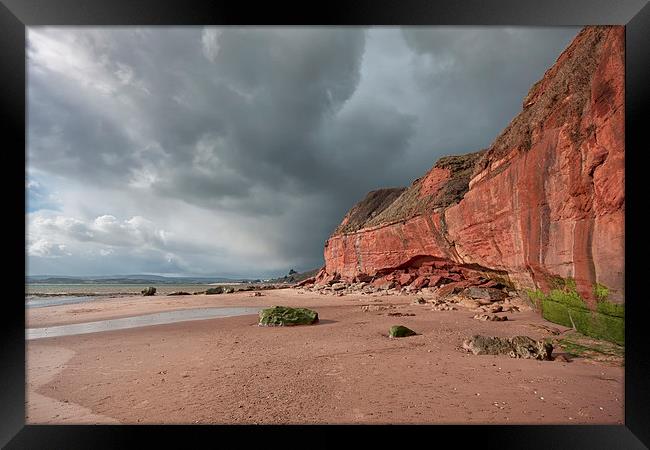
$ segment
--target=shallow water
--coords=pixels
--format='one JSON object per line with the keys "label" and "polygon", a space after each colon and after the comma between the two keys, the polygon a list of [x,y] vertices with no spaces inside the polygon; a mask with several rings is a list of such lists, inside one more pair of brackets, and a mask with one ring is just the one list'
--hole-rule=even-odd
{"label": "shallow water", "polygon": [[76,296],[70,295],[72,296],[44,297],[30,297],[25,299],[25,308],[35,308],[73,304],[95,301],[96,300],[104,300],[110,297],[108,296]]}
{"label": "shallow water", "polygon": [[164,324],[196,320],[202,320],[223,317],[229,317],[252,314],[258,314],[263,307],[221,307],[219,308],[199,308],[183,310],[169,311],[130,317],[90,322],[38,328],[29,328],[25,330],[27,340],[43,338],[64,336],[109,331]]}

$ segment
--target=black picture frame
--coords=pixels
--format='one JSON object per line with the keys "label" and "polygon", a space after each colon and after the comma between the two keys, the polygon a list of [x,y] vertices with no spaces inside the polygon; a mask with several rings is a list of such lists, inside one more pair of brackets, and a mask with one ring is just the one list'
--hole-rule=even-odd
{"label": "black picture frame", "polygon": [[[0,0],[0,66],[2,94],[3,160],[12,159],[9,170],[4,171],[13,207],[5,217],[23,217],[23,226],[5,238],[12,251],[5,259],[17,273],[21,260],[25,269],[25,246],[17,236],[25,231],[25,192],[19,192],[25,178],[18,165],[26,163],[25,130],[25,32],[27,26],[44,25],[360,25],[510,25],[533,26],[571,25],[626,25],[626,31],[626,289],[626,307],[625,426],[424,426],[374,427],[302,426],[293,428],[289,434],[301,433],[296,442],[340,444],[348,440],[333,433],[341,430],[366,431],[385,445],[392,440],[408,445],[415,436],[425,439],[424,443],[438,445],[451,437],[454,447],[473,441],[483,446],[505,448],[604,448],[647,448],[650,444],[650,382],[650,358],[646,351],[648,301],[640,284],[647,238],[642,231],[645,201],[642,170],[647,139],[642,119],[648,111],[650,70],[650,8],[646,0],[546,0],[457,1],[401,0],[330,1],[317,4],[226,2],[187,0],[143,0],[102,2],[98,0]],[[224,443],[224,432],[236,433],[243,443],[276,441],[276,433],[287,434],[287,426],[48,426],[25,425],[25,359],[24,308],[18,298],[25,293],[17,281],[20,275],[11,273],[10,294],[3,299],[0,392],[0,445],[10,448],[129,448],[138,438],[145,439],[148,445],[163,444],[195,447],[199,438],[213,446]]]}

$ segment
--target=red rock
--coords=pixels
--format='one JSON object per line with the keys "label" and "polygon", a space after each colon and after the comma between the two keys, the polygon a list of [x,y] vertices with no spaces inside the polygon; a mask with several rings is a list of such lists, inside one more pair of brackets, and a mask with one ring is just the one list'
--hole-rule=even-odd
{"label": "red rock", "polygon": [[433,167],[429,172],[422,181],[420,185],[419,196],[422,197],[434,194],[438,192],[444,185],[450,177],[450,170],[448,169],[439,168]]}
{"label": "red rock", "polygon": [[433,275],[429,277],[428,287],[435,287],[446,282],[448,282],[446,277],[439,275]]}
{"label": "red rock", "polygon": [[373,280],[371,284],[376,287],[381,287],[381,286],[386,284],[390,282],[389,281],[386,277],[380,277],[374,280]]}
{"label": "red rock", "polygon": [[410,286],[416,289],[420,289],[427,286],[429,282],[429,278],[422,276],[418,276],[413,282]]}
{"label": "red rock", "polygon": [[368,282],[372,281],[372,276],[369,275],[364,273],[360,273],[355,276],[354,279],[355,282]]}
{"label": "red rock", "polygon": [[439,288],[435,293],[440,297],[444,297],[451,294],[459,293],[464,289],[470,285],[467,281],[461,281],[459,282],[453,282],[445,285]]}
{"label": "red rock", "polygon": [[489,281],[481,277],[477,276],[471,276],[464,279],[469,282],[468,283],[471,285],[472,285],[476,286],[481,285],[487,281]]}
{"label": "red rock", "polygon": [[315,283],[316,279],[316,277],[310,277],[296,284],[295,287],[298,287],[310,285]]}
{"label": "red rock", "polygon": [[341,275],[337,273],[333,273],[335,274],[325,274],[319,281],[317,278],[317,284],[324,285],[329,285],[333,284],[337,282],[341,279]]}
{"label": "red rock", "polygon": [[[463,268],[469,266],[486,274],[490,272],[507,279],[520,289],[549,288],[552,276],[573,277],[581,295],[593,303],[592,286],[598,282],[608,287],[611,301],[624,301],[624,220],[625,216],[624,169],[624,26],[590,26],[583,29],[526,97],[523,110],[485,152],[442,158],[423,178],[416,180],[407,190],[388,190],[374,215],[356,205],[346,217],[349,226],[328,238],[324,253],[327,273],[339,273],[344,277],[353,277],[362,272],[372,275],[398,268],[406,268],[427,257],[438,270],[461,269],[462,276],[469,278]],[[365,211],[363,217],[353,216],[352,211]]]}
{"label": "red rock", "polygon": [[414,275],[409,273],[405,273],[399,276],[398,283],[402,286],[404,286],[409,285],[414,278]]}
{"label": "red rock", "polygon": [[316,281],[316,284],[323,284],[322,281],[328,275],[325,269],[325,267],[321,268],[315,277]]}
{"label": "red rock", "polygon": [[500,289],[506,286],[503,285],[503,284],[494,280],[488,280],[488,281],[481,284],[481,287],[490,288],[495,288]]}

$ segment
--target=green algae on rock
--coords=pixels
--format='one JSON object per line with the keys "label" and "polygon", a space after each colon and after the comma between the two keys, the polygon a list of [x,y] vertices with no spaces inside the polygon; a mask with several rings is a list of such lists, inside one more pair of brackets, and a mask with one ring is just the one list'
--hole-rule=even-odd
{"label": "green algae on rock", "polygon": [[147,287],[141,291],[141,294],[144,296],[151,296],[155,295],[156,291],[156,288],[154,287]]}
{"label": "green algae on rock", "polygon": [[390,328],[389,333],[389,337],[393,338],[400,337],[404,337],[416,335],[417,333],[410,329],[406,327],[399,325],[395,325]]}
{"label": "green algae on rock", "polygon": [[607,298],[608,288],[601,284],[595,284],[594,289],[597,298],[595,310],[591,309],[576,290],[574,281],[570,279],[559,280],[548,294],[539,291],[535,294],[536,298],[541,304],[542,314],[545,319],[574,329],[584,335],[609,341],[624,346],[624,304],[610,302]]}
{"label": "green algae on rock", "polygon": [[259,314],[259,326],[284,326],[307,325],[319,322],[318,313],[312,310],[304,308],[295,308],[283,306],[274,306],[272,307],[261,310]]}
{"label": "green algae on rock", "polygon": [[208,288],[205,292],[205,294],[209,295],[220,294],[224,293],[224,288],[220,286],[218,287],[212,288]]}

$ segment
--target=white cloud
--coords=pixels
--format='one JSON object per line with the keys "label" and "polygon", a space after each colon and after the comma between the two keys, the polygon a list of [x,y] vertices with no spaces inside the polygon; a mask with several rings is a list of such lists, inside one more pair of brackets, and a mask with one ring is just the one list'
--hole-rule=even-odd
{"label": "white cloud", "polygon": [[58,244],[50,242],[45,239],[40,239],[28,245],[28,254],[32,256],[36,256],[44,258],[56,258],[64,256],[72,256],[72,253],[68,252],[64,244]]}
{"label": "white cloud", "polygon": [[32,241],[41,242],[44,236],[55,236],[60,239],[123,247],[147,247],[155,249],[164,249],[173,236],[170,232],[158,228],[152,221],[140,216],[134,216],[129,219],[120,221],[114,215],[101,215],[90,221],[84,221],[73,217],[59,216],[50,217],[38,212],[30,216],[28,231]]}
{"label": "white cloud", "polygon": [[215,61],[219,51],[219,38],[221,34],[220,30],[212,28],[204,28],[202,32],[201,40],[203,53],[207,59],[213,62]]}

